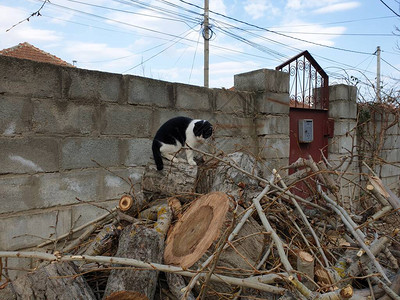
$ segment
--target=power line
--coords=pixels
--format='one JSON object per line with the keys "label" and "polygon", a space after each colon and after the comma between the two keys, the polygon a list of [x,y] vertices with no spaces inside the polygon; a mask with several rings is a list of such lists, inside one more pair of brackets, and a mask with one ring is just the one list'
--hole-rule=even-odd
{"label": "power line", "polygon": [[400,17],[400,15],[389,6],[382,0],[379,1],[383,4],[385,5],[383,6],[385,6],[393,13],[398,17]]}
{"label": "power line", "polygon": [[[291,36],[281,33],[265,28],[243,21],[240,20],[232,17],[227,16],[223,14],[210,10],[210,12],[214,13],[214,14],[225,18],[233,21],[253,27],[268,32],[281,36],[292,39],[322,47],[328,48],[336,50],[354,53],[358,54],[369,55],[370,53],[354,50],[341,48],[322,44],[306,40]],[[200,6],[190,3],[184,0],[178,0],[181,2],[198,8],[202,8]]]}

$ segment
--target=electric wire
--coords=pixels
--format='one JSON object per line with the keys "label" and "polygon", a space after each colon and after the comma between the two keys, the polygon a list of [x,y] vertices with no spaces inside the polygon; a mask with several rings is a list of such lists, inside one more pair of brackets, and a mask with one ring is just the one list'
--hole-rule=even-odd
{"label": "electric wire", "polygon": [[[265,28],[252,24],[248,22],[242,21],[236,18],[235,18],[210,10],[210,12],[214,14],[233,21],[253,27],[268,32],[281,36],[291,39],[292,39],[322,47],[328,48],[336,50],[354,53],[358,54],[369,55],[370,53],[354,50],[341,48],[322,44],[311,41],[306,40],[288,35],[281,33]],[[178,0],[181,2],[198,8],[202,8],[201,7],[195,4],[190,3],[184,0]]]}

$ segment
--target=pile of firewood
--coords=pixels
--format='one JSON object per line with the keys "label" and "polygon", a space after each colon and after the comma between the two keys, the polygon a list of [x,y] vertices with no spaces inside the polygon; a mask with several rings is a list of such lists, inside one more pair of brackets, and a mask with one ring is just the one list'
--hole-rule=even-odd
{"label": "pile of firewood", "polygon": [[[358,191],[352,199],[344,201],[341,182],[345,176],[338,168],[327,162],[315,162],[311,159],[300,159],[288,167],[290,176],[286,170],[266,172],[261,164],[253,156],[238,152],[228,155],[213,155],[196,150],[203,157],[197,168],[183,163],[165,166],[163,171],[157,171],[154,165],[149,165],[144,173],[140,191],[132,190],[120,199],[119,206],[93,221],[73,230],[68,234],[41,244],[31,252],[0,252],[3,262],[8,257],[34,258],[41,264],[34,270],[0,287],[0,299],[240,299],[400,299],[400,242],[398,238],[400,200],[393,192],[386,188],[375,174],[365,174],[366,183],[346,182]],[[49,252],[49,245],[63,246]]]}

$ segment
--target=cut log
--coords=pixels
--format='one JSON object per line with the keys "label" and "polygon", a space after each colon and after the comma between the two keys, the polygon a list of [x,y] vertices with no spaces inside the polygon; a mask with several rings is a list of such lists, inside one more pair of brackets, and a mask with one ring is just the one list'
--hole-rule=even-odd
{"label": "cut log", "polygon": [[299,251],[297,255],[297,270],[301,273],[305,274],[307,276],[301,276],[300,281],[304,283],[309,289],[313,289],[314,285],[309,279],[314,280],[314,257],[310,254],[307,252],[303,251]]}
{"label": "cut log", "polygon": [[156,199],[165,196],[187,195],[195,192],[195,186],[197,171],[197,166],[192,166],[186,163],[174,163],[171,165],[165,166],[162,171],[158,171],[155,165],[151,164],[147,165],[142,180],[142,188],[144,193],[152,195]]}
{"label": "cut log", "polygon": [[[233,202],[225,193],[219,192],[212,192],[195,200],[178,221],[168,235],[164,256],[165,263],[174,265],[178,265],[184,268],[194,267],[198,269],[216,249],[217,243],[227,228],[235,219],[233,213]],[[231,246],[225,249],[221,252],[214,274],[222,272],[226,275],[231,275],[235,277],[244,277],[254,274],[256,265],[262,255],[265,244],[265,239],[262,228],[255,220],[250,217],[244,224],[241,230],[238,234],[236,240],[232,241]],[[209,291],[216,292],[232,292],[232,290],[227,284],[221,283],[208,282]],[[238,214],[244,212],[242,208],[238,207]],[[211,295],[207,295],[207,300]]]}
{"label": "cut log", "polygon": [[107,300],[148,300],[148,297],[144,295],[137,292],[123,291],[118,291],[120,292],[115,292],[104,299]]}
{"label": "cut log", "polygon": [[[115,257],[133,258],[143,261],[147,261],[155,263],[161,263],[164,244],[163,237],[153,229],[142,226],[140,227],[132,225],[125,227],[120,236],[118,249]],[[153,300],[157,283],[158,271],[148,270],[138,270],[130,268],[118,269],[117,268],[112,270],[108,279],[105,294],[106,297],[117,291],[132,291],[140,293]]]}
{"label": "cut log", "polygon": [[[210,191],[217,191],[224,192],[235,198],[236,201],[241,201],[247,204],[246,201],[254,197],[254,193],[258,194],[262,190],[258,185],[258,181],[250,177],[244,173],[234,168],[227,164],[220,162],[216,168],[214,181]],[[261,167],[254,157],[248,154],[241,152],[237,152],[230,154],[226,157],[226,161],[237,166],[242,169],[256,176],[261,176]]]}
{"label": "cut log", "polygon": [[29,273],[19,277],[14,281],[8,284],[5,289],[0,289],[0,299],[4,300],[19,299],[46,299],[50,300],[61,299],[91,299],[95,300],[96,298],[89,286],[82,276],[77,276],[77,271],[73,262],[64,262],[62,263],[51,263],[31,273]]}
{"label": "cut log", "polygon": [[198,261],[216,239],[220,236],[229,207],[229,199],[225,193],[215,192],[203,196],[196,200],[184,214],[174,227],[172,231],[168,236],[164,254],[164,260],[167,264],[178,265],[184,268],[188,268]]}

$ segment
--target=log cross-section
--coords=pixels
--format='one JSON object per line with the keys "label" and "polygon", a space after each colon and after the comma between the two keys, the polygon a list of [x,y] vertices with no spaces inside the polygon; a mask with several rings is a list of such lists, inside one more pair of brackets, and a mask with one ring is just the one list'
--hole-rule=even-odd
{"label": "log cross-section", "polygon": [[184,268],[188,268],[198,261],[215,240],[219,237],[222,226],[229,208],[229,198],[225,193],[219,192],[214,192],[203,196],[193,202],[192,204],[173,228],[167,239],[164,255],[164,260],[167,264],[178,265]]}

